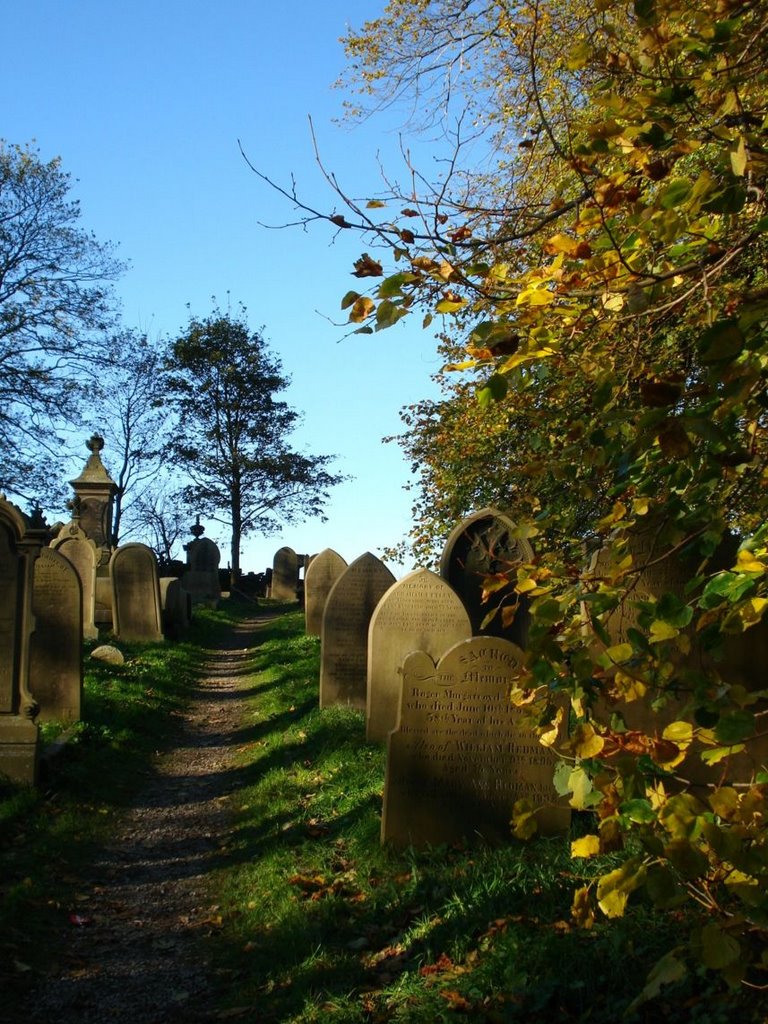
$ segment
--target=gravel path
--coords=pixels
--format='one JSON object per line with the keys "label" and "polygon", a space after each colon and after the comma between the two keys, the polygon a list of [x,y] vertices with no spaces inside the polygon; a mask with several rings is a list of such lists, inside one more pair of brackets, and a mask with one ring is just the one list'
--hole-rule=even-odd
{"label": "gravel path", "polygon": [[175,746],[157,757],[154,774],[117,826],[116,834],[78,886],[77,914],[61,937],[61,953],[51,972],[29,994],[27,1007],[9,1017],[0,997],[0,1021],[54,1024],[157,1024],[216,1019],[214,1005],[216,982],[206,961],[202,936],[216,926],[216,910],[208,893],[208,873],[217,866],[229,835],[232,767],[241,740],[242,700],[238,694],[238,680],[250,672],[250,657],[262,616],[239,623],[220,651],[209,652]]}

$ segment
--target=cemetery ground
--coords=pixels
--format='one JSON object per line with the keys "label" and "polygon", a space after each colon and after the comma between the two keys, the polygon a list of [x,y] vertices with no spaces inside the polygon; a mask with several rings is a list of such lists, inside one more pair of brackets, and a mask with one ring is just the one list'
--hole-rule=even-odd
{"label": "cemetery ground", "polygon": [[[87,658],[85,712],[70,741],[47,767],[38,790],[0,789],[0,1021],[123,1021],[137,1024],[179,1021],[314,1022],[555,1021],[764,1022],[765,993],[729,988],[703,968],[637,1002],[650,970],[669,949],[685,945],[689,922],[680,908],[663,913],[638,900],[624,918],[579,929],[571,920],[572,891],[622,861],[625,852],[589,861],[570,859],[570,837],[488,847],[470,845],[397,853],[378,842],[386,752],[381,744],[366,744],[363,712],[341,707],[318,708],[319,639],[305,635],[303,612],[267,603],[259,607],[230,600],[198,615],[190,637],[177,644],[124,646],[125,666],[98,665]],[[591,827],[577,818],[572,836]],[[46,728],[46,742],[55,742],[55,726]]]}

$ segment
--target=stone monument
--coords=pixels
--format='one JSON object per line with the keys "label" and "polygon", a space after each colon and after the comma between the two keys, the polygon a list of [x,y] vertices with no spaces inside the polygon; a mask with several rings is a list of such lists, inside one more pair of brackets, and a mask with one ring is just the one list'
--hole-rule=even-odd
{"label": "stone monument", "polygon": [[327,548],[314,557],[305,572],[304,589],[306,632],[311,635],[320,636],[323,612],[328,595],[333,585],[348,567],[346,561],[333,549]]}
{"label": "stone monument", "polygon": [[33,627],[32,600],[35,561],[47,539],[47,529],[40,515],[30,519],[0,495],[0,774],[16,782],[34,784],[37,776],[38,730],[35,720],[39,708],[29,687],[29,666],[31,635]]}
{"label": "stone monument", "polygon": [[82,590],[77,570],[65,557],[49,547],[45,547],[35,561],[32,603],[35,624],[31,639],[29,675],[29,688],[39,707],[39,722],[54,721],[71,723],[80,720],[83,688],[82,649],[83,630],[82,623]]}
{"label": "stone monument", "polygon": [[[528,562],[534,557],[530,543],[515,536],[516,524],[501,512],[492,508],[486,508],[464,519],[451,533],[446,543],[440,562],[440,574],[458,593],[470,617],[473,634],[500,636],[525,648],[528,626],[527,600],[515,594],[512,584],[493,593],[488,603],[482,601],[483,582],[486,577],[507,570],[518,562]],[[506,628],[499,612],[483,627],[483,622],[494,607],[511,607],[517,606],[514,621]]]}
{"label": "stone monument", "polygon": [[368,629],[371,617],[379,601],[387,590],[395,581],[393,574],[376,556],[369,552],[356,559],[335,582],[329,593],[324,610],[321,635],[320,708],[341,704],[366,710]]}
{"label": "stone monument", "polygon": [[565,832],[571,817],[552,784],[555,756],[538,742],[537,737],[519,724],[520,712],[510,703],[509,692],[524,654],[516,645],[495,637],[474,637],[452,646],[437,663],[425,652],[411,652],[403,668],[403,689],[397,728],[389,735],[381,839],[396,846],[451,843],[480,836],[485,841],[502,842],[511,838],[510,820],[516,800],[527,799],[534,805],[540,834]]}
{"label": "stone monument", "polygon": [[297,600],[299,576],[299,560],[297,554],[292,548],[285,546],[277,551],[274,556],[270,594],[271,598],[278,601],[293,602]]}
{"label": "stone monument", "polygon": [[198,514],[195,525],[189,529],[195,539],[184,546],[187,556],[187,567],[181,579],[181,586],[190,594],[193,605],[204,605],[215,608],[221,598],[219,575],[220,553],[218,546],[211,540],[202,536],[205,529],[200,523],[200,518]]}
{"label": "stone monument", "polygon": [[161,604],[157,562],[154,552],[144,544],[132,543],[116,548],[110,560],[110,572],[115,635],[121,640],[131,642],[159,642],[163,640]]}
{"label": "stone monument", "polygon": [[366,729],[368,741],[385,741],[389,732],[396,726],[402,683],[401,667],[410,651],[424,651],[436,660],[455,643],[471,637],[472,631],[469,617],[459,597],[447,582],[434,573],[422,568],[408,574],[388,589],[373,612],[369,628],[368,651]]}
{"label": "stone monument", "polygon": [[73,522],[63,527],[51,544],[51,548],[68,560],[76,570],[81,584],[82,604],[83,635],[85,639],[98,639],[98,630],[95,621],[96,573],[98,554],[95,542],[86,537],[73,516]]}

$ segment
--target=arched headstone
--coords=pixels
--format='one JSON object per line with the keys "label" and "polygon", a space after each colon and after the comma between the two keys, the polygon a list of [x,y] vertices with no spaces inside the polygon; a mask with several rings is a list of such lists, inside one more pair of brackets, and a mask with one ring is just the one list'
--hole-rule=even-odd
{"label": "arched headstone", "polygon": [[96,578],[98,555],[96,544],[74,525],[64,527],[50,545],[52,549],[67,559],[74,567],[80,580],[82,597],[83,638],[88,639],[98,639],[98,631],[95,622]]}
{"label": "arched headstone", "polygon": [[78,572],[66,557],[48,547],[42,549],[35,562],[32,603],[35,625],[31,640],[29,679],[29,688],[39,706],[39,720],[71,723],[81,718],[83,680],[82,657],[82,589]]}
{"label": "arched headstone", "polygon": [[389,569],[375,556],[369,552],[356,559],[335,582],[327,599],[323,616],[321,638],[320,707],[342,704],[366,710],[368,628],[371,617],[380,599],[396,579]]}
{"label": "arched headstone", "polygon": [[333,585],[348,567],[346,562],[334,549],[326,548],[313,558],[305,571],[304,590],[306,629],[307,634],[319,636],[321,632],[323,612],[328,595]]}
{"label": "arched headstone", "polygon": [[396,725],[402,682],[401,669],[407,655],[413,651],[424,651],[436,660],[454,644],[473,635],[469,617],[459,597],[447,582],[434,573],[422,568],[410,573],[391,586],[384,595],[374,611],[369,626],[368,653],[366,729],[369,741],[383,741]]}
{"label": "arched headstone", "polygon": [[156,558],[153,551],[145,544],[134,543],[116,548],[110,560],[114,630],[116,636],[121,640],[139,642],[158,642],[163,640],[160,591]]}
{"label": "arched headstone", "polygon": [[274,554],[273,567],[270,595],[274,600],[289,602],[297,600],[297,592],[299,575],[298,556],[292,548],[286,546],[281,548]]}
{"label": "arched headstone", "polygon": [[[512,584],[494,592],[489,602],[482,602],[483,583],[486,577],[507,570],[518,562],[529,562],[534,555],[530,544],[516,536],[517,525],[504,514],[494,508],[486,508],[464,519],[451,533],[446,543],[440,562],[440,574],[458,593],[470,617],[473,633],[500,637],[525,647],[529,620],[526,600],[516,595]],[[516,607],[514,619],[509,626],[505,626],[502,614],[498,612],[484,627],[483,622],[494,607]]]}
{"label": "arched headstone", "polygon": [[535,806],[539,830],[543,835],[567,830],[571,815],[552,786],[555,755],[539,743],[535,735],[519,724],[520,713],[509,700],[510,689],[524,655],[516,645],[495,637],[474,637],[452,646],[437,663],[425,652],[411,652],[403,668],[403,689],[397,728],[389,735],[381,839],[397,846],[449,843],[477,836],[493,842],[511,838],[510,821],[515,801],[526,798]]}

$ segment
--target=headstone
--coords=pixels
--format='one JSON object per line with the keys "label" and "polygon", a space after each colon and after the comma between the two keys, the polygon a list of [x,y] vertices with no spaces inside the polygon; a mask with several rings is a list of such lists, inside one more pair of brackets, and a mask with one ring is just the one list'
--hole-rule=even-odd
{"label": "headstone", "polygon": [[114,631],[119,640],[133,642],[158,642],[163,640],[161,607],[157,563],[154,553],[147,545],[135,543],[116,548],[110,560],[110,576],[112,584]]}
{"label": "headstone", "polygon": [[0,495],[0,777],[6,777],[16,782],[34,784],[37,776],[39,730],[34,720],[39,708],[28,686],[30,639],[33,623],[31,604],[34,562],[44,541],[45,532],[42,528],[35,530],[29,519]]}
{"label": "headstone", "polygon": [[82,590],[79,576],[74,566],[62,555],[46,546],[35,561],[32,603],[35,625],[31,638],[29,688],[40,708],[39,721],[74,722],[80,720],[83,688],[82,653]]}
{"label": "headstone", "polygon": [[396,579],[389,569],[375,556],[369,552],[356,559],[336,581],[330,591],[324,610],[321,635],[320,708],[341,704],[366,710],[368,629],[371,617],[380,599]]}
{"label": "headstone", "polygon": [[[650,705],[658,693],[649,691],[644,698],[627,701],[615,689],[609,700],[599,702],[597,713],[605,721],[610,714],[619,713],[627,730],[651,738],[660,737],[667,725],[683,717],[690,718],[689,695],[691,677],[702,674],[710,678],[715,689],[720,681],[741,686],[750,691],[765,689],[765,666],[768,655],[768,623],[761,621],[743,633],[728,635],[725,640],[725,656],[717,662],[702,647],[700,638],[692,627],[687,629],[688,651],[678,650],[676,666],[681,685],[679,695],[670,697],[655,709]],[[726,539],[704,568],[698,554],[689,553],[664,532],[664,522],[641,520],[628,535],[625,556],[631,555],[630,575],[623,577],[631,582],[628,596],[619,607],[605,618],[604,627],[612,645],[628,641],[628,632],[638,621],[638,602],[659,600],[664,594],[672,594],[684,603],[696,599],[696,595],[687,588],[689,581],[699,574],[703,576],[731,568],[736,559],[737,545],[733,538]],[[763,736],[749,742],[748,749],[710,767],[705,767],[700,758],[702,747],[698,742],[690,746],[686,760],[675,768],[675,774],[696,784],[747,782],[755,771],[768,764],[768,740]],[[611,579],[614,572],[609,549],[601,549],[593,556],[589,571],[592,576]],[[750,706],[753,713],[766,710],[766,701]]]}
{"label": "headstone", "polygon": [[408,574],[388,589],[374,611],[369,626],[368,652],[366,730],[368,741],[385,741],[389,732],[396,726],[402,682],[401,668],[409,651],[422,651],[437,659],[454,644],[472,636],[472,630],[468,615],[458,596],[448,583],[434,573],[422,568]]}
{"label": "headstone", "polygon": [[[519,562],[531,562],[533,551],[529,543],[516,536],[517,527],[513,521],[496,509],[486,508],[464,519],[451,533],[446,543],[440,562],[440,574],[458,593],[469,615],[474,634],[499,636],[525,647],[526,643],[529,617],[526,599],[516,595],[512,584],[494,592],[487,603],[482,601],[483,583],[488,576],[507,571]],[[483,621],[494,608],[516,609],[514,620],[506,627],[500,610],[485,626]]]}
{"label": "headstone", "polygon": [[553,834],[567,830],[571,816],[552,786],[555,755],[540,744],[534,734],[520,726],[520,712],[509,702],[509,691],[524,654],[517,646],[497,637],[474,637],[452,646],[437,663],[425,652],[411,652],[403,667],[403,688],[398,726],[389,735],[381,839],[396,846],[451,843],[478,836],[489,842],[504,842],[511,837],[510,821],[516,800],[527,799],[534,805],[540,834]]}
{"label": "headstone", "polygon": [[319,636],[321,632],[323,612],[328,595],[333,585],[348,567],[346,561],[333,549],[327,548],[314,557],[305,572],[304,589],[306,628],[307,634]]}
{"label": "headstone", "polygon": [[190,596],[193,605],[204,605],[216,607],[221,597],[221,590],[219,576],[220,552],[218,546],[211,540],[202,536],[205,528],[200,524],[198,515],[195,525],[190,529],[195,539],[184,546],[187,556],[187,567],[181,579],[181,585]]}
{"label": "headstone", "polygon": [[80,580],[82,596],[83,638],[88,639],[98,639],[98,629],[95,622],[96,580],[96,570],[98,555],[95,543],[86,537],[83,531],[71,524],[62,529],[51,544],[51,548],[64,557],[74,566]]}
{"label": "headstone", "polygon": [[291,547],[282,547],[274,554],[272,579],[270,591],[271,598],[279,601],[292,602],[297,600],[297,594],[299,575],[298,555]]}
{"label": "headstone", "polygon": [[186,633],[190,626],[192,615],[192,595],[182,587],[180,579],[175,577],[161,577],[159,581],[164,635],[169,638],[178,639]]}

